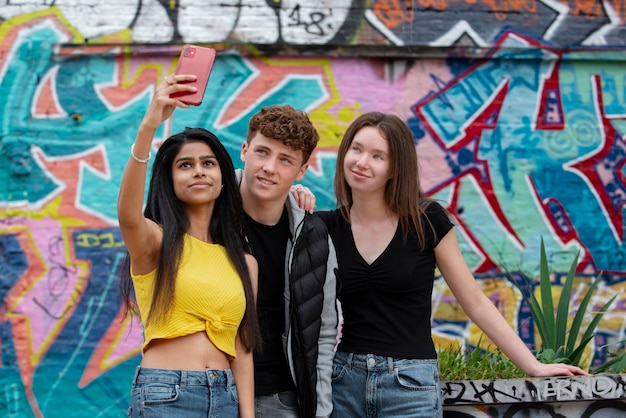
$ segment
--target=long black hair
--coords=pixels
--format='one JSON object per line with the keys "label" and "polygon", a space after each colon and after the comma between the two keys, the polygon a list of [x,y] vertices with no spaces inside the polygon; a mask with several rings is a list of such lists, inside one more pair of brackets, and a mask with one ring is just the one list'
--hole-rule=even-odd
{"label": "long black hair", "polygon": [[[175,195],[172,177],[172,165],[174,159],[186,142],[204,142],[210,147],[217,159],[221,171],[223,188],[215,203],[209,227],[209,235],[215,243],[224,246],[243,283],[246,300],[246,309],[241,324],[241,334],[242,342],[249,351],[260,346],[260,335],[251,280],[245,257],[249,249],[245,235],[243,219],[243,206],[232,160],[226,149],[215,135],[209,131],[201,128],[186,128],[183,132],[173,135],[163,142],[157,153],[153,166],[144,216],[161,226],[163,233],[160,256],[156,272],[155,282],[148,322],[166,318],[173,303],[176,277],[183,248],[184,236],[189,227],[184,205]],[[129,268],[124,268],[120,285],[126,311],[134,311],[132,281]]]}

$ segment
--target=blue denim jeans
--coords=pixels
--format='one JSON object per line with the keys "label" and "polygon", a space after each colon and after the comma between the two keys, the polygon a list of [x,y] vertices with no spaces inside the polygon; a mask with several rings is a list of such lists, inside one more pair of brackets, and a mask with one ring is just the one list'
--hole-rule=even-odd
{"label": "blue denim jeans", "polygon": [[259,395],[255,397],[255,402],[256,418],[299,418],[297,396],[295,391],[286,391],[268,395]]}
{"label": "blue denim jeans", "polygon": [[137,367],[132,386],[130,407],[128,413],[129,417],[155,418],[174,417],[207,417],[216,418],[223,417],[230,418],[238,416],[238,398],[235,384],[231,370],[217,370],[195,371],[158,369]]}
{"label": "blue denim jeans", "polygon": [[334,359],[332,377],[333,409],[332,418],[352,418],[357,417],[370,418],[387,417],[402,418],[442,418],[442,401],[439,381],[437,360],[399,359],[368,354],[364,355],[337,351]]}

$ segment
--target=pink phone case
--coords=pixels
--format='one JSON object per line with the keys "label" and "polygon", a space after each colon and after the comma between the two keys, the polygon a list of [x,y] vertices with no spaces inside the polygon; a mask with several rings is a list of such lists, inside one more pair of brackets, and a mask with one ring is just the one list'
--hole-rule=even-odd
{"label": "pink phone case", "polygon": [[206,88],[216,55],[216,49],[187,44],[183,47],[179,59],[175,72],[175,74],[193,74],[197,76],[197,80],[188,84],[197,87],[197,91],[194,93],[181,92],[172,94],[171,98],[180,98],[181,101],[187,104],[196,106],[201,105]]}

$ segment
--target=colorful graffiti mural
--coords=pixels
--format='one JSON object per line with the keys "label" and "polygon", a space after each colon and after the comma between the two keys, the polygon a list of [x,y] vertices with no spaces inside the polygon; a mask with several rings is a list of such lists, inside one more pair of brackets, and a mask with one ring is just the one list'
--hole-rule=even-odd
{"label": "colorful graffiti mural", "polygon": [[[360,2],[318,2],[318,8],[296,8],[297,2],[255,2],[252,11],[220,2],[223,16],[236,15],[231,22],[196,21],[192,2],[130,2],[108,6],[97,1],[83,9],[68,1],[38,2],[0,5],[0,177],[0,412],[8,417],[97,416],[125,416],[131,377],[139,360],[141,329],[136,319],[122,317],[117,281],[125,250],[116,223],[115,204],[119,182],[137,128],[156,82],[174,69],[179,40],[281,44],[385,44],[395,39],[407,46],[427,24],[412,14],[398,14],[407,2],[373,2],[366,11]],[[154,144],[186,126],[203,126],[215,131],[237,163],[249,116],[266,104],[287,102],[309,112],[322,137],[304,181],[317,195],[320,210],[335,207],[332,186],[336,148],[347,125],[359,113],[371,110],[394,112],[406,120],[414,133],[425,191],[445,202],[458,223],[457,233],[466,258],[483,289],[530,346],[536,342],[528,309],[510,281],[536,273],[541,236],[548,249],[557,287],[573,256],[581,250],[575,299],[598,273],[604,278],[592,304],[598,307],[616,293],[620,295],[603,319],[594,343],[599,361],[624,341],[626,268],[623,216],[625,197],[626,80],[621,49],[561,51],[551,41],[580,44],[600,39],[623,46],[620,22],[601,32],[600,24],[586,22],[588,33],[569,38],[545,22],[543,31],[509,30],[496,17],[490,30],[479,34],[493,50],[481,59],[434,59],[306,55],[265,55],[218,45],[220,49],[203,106],[176,112],[171,122],[163,125]],[[476,344],[481,333],[459,309],[442,279],[438,279],[433,299],[433,334],[438,343]],[[255,20],[276,17],[273,34],[253,29]],[[602,10],[613,10],[610,22],[623,21],[617,4],[604,2]],[[457,40],[437,41],[432,30],[425,42],[453,45]],[[563,5],[549,4],[563,16]],[[160,20],[176,23],[154,27]]]}

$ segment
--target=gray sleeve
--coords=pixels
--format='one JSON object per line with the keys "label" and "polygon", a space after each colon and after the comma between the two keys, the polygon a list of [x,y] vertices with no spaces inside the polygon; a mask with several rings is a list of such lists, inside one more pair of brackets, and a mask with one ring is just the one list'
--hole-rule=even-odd
{"label": "gray sleeve", "polygon": [[332,411],[332,395],[331,378],[333,361],[338,333],[338,315],[336,295],[336,276],[335,271],[337,264],[335,249],[331,239],[328,237],[329,249],[329,255],[326,268],[326,278],[324,286],[324,300],[322,313],[320,334],[318,342],[317,381],[316,391],[317,395],[317,401],[316,418],[325,418],[329,417]]}

